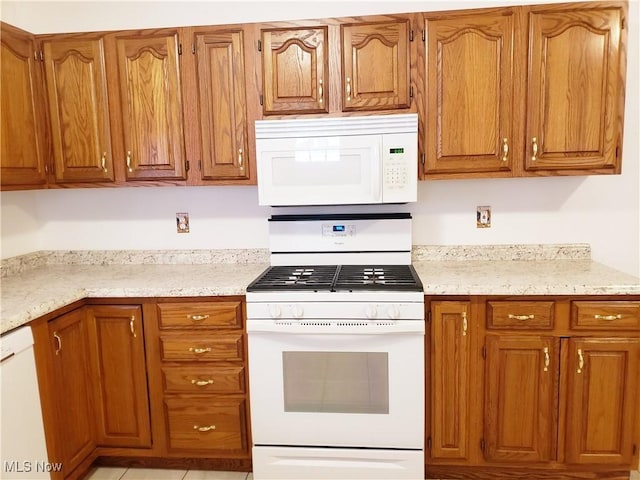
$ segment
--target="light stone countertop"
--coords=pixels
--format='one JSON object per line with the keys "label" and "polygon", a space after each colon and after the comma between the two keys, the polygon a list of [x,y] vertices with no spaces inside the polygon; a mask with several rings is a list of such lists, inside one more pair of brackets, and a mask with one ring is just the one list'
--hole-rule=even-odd
{"label": "light stone countertop", "polygon": [[[129,263],[117,264],[119,260],[96,262],[95,253],[90,261],[78,260],[78,254],[60,255],[39,254],[11,262],[26,265],[3,277],[1,281],[0,333],[6,332],[73,302],[88,297],[102,298],[135,297],[178,297],[232,295],[244,295],[248,284],[268,267],[268,256],[259,250],[247,256],[225,255],[225,259],[205,257],[208,263],[188,263],[182,258],[175,263],[157,263],[165,260],[154,256],[151,263]],[[515,255],[503,253],[508,249],[500,247],[501,255],[477,254],[477,248],[466,252],[459,249],[433,252],[428,249],[414,249],[414,265],[427,295],[640,295],[640,279],[591,261],[588,248],[566,249],[532,249],[529,255],[520,247]]]}

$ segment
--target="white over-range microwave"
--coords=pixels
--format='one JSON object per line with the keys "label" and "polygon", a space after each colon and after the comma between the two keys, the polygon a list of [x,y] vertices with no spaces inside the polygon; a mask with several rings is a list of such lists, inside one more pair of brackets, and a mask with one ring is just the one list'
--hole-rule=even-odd
{"label": "white over-range microwave", "polygon": [[413,202],[417,200],[417,138],[418,126],[417,113],[369,116],[274,120],[259,120],[255,122],[259,204],[274,206],[371,204]]}

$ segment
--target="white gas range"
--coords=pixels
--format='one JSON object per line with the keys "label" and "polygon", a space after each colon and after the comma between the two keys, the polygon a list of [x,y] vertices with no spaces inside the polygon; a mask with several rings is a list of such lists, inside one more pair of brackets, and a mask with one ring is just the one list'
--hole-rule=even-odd
{"label": "white gas range", "polygon": [[375,479],[422,479],[424,472],[424,298],[422,285],[411,264],[411,219],[409,214],[366,214],[362,215],[277,215],[270,219],[271,266],[247,288],[247,321],[254,479],[301,479],[312,478]]}

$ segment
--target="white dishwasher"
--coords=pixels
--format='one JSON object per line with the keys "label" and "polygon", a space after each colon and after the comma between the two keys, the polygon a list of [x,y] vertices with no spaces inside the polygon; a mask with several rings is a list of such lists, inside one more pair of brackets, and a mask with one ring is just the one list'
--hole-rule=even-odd
{"label": "white dishwasher", "polygon": [[0,401],[1,405],[0,426],[1,433],[0,454],[0,478],[10,480],[50,479],[51,466],[48,462],[40,400],[33,349],[33,337],[30,327],[23,327],[0,337],[1,360],[0,365]]}

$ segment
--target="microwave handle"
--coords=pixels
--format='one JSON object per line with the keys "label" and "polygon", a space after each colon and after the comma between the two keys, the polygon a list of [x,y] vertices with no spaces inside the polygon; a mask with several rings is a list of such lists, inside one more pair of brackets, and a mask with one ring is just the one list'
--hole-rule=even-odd
{"label": "microwave handle", "polygon": [[382,181],[384,166],[384,162],[381,153],[383,147],[379,144],[377,147],[375,158],[379,158],[379,161],[373,164],[372,175],[372,182],[373,202],[382,202]]}

